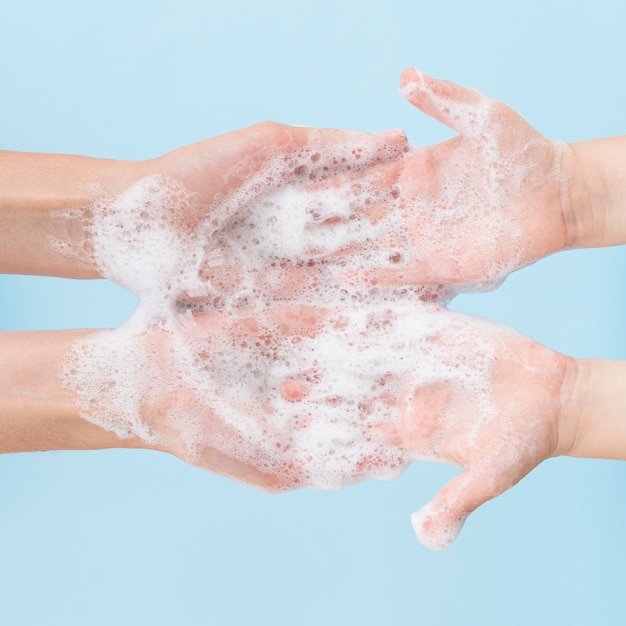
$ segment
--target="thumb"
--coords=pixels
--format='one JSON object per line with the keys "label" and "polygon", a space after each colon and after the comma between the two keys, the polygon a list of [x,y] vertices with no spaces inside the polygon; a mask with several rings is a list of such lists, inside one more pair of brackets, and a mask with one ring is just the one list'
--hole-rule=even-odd
{"label": "thumb", "polygon": [[500,494],[502,490],[497,488],[496,483],[492,475],[467,469],[454,478],[427,504],[411,516],[412,525],[420,543],[431,550],[441,550],[450,546],[456,539],[462,529],[467,517],[482,504]]}
{"label": "thumb", "polygon": [[475,90],[446,81],[437,80],[426,75],[416,68],[408,68],[403,72],[400,82],[402,96],[421,111],[463,135],[468,136],[476,136],[482,134],[486,122],[490,119],[494,101]]}

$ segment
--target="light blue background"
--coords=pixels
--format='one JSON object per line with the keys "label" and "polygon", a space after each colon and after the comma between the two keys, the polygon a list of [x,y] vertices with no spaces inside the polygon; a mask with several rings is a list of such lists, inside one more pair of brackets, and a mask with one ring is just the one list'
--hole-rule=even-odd
{"label": "light blue background", "polygon": [[[409,521],[409,514],[429,499],[456,470],[433,465],[415,466],[394,483],[372,482],[331,493],[306,491],[270,497],[155,453],[109,451],[12,455],[0,457],[0,624],[12,625],[265,624],[277,625],[417,624],[432,625],[616,625],[625,623],[626,467],[621,463],[564,459],[548,461],[513,490],[474,513],[457,543],[445,553],[430,553],[416,542]],[[443,0],[330,1],[232,0],[225,2],[131,0],[102,2],[5,0],[0,7],[0,148],[63,152],[127,159],[152,157],[181,145],[267,119],[300,124],[374,130],[404,126],[414,144],[433,143],[451,134],[414,110],[398,96],[397,78],[405,65],[416,64],[432,75],[471,85],[510,104],[547,136],[572,141],[624,133],[626,105],[624,3],[615,1],[477,0],[470,2]],[[459,298],[454,306],[508,323],[553,348],[579,357],[626,358],[626,251],[619,249],[571,252],[552,257],[514,275],[496,293]],[[0,278],[1,330],[118,325],[131,313],[135,299],[111,284],[7,276]]]}

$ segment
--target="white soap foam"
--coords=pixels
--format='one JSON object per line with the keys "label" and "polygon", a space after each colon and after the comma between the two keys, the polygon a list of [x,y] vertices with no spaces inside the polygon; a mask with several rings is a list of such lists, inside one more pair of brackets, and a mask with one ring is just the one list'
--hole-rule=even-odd
{"label": "white soap foam", "polygon": [[[168,447],[189,461],[275,491],[301,486],[336,488],[361,479],[395,477],[416,459],[455,462],[441,446],[460,425],[469,432],[469,446],[495,414],[490,385],[501,331],[493,325],[446,310],[443,303],[453,295],[449,287],[402,281],[384,283],[375,279],[380,268],[394,271],[420,263],[423,246],[442,237],[455,221],[454,212],[437,221],[438,234],[427,244],[411,233],[410,213],[417,210],[432,220],[441,207],[426,203],[409,206],[394,185],[382,184],[379,169],[368,166],[397,157],[397,148],[386,147],[380,138],[373,142],[358,141],[330,152],[315,144],[269,161],[262,172],[244,179],[250,164],[243,164],[229,176],[247,181],[208,203],[173,179],[149,176],[115,198],[98,197],[83,224],[91,239],[87,251],[103,275],[138,294],[140,303],[132,318],[120,329],[95,333],[76,342],[61,375],[75,394],[84,418],[124,437],[138,436],[152,445]],[[455,200],[467,181],[446,181],[442,185],[448,200]],[[457,216],[467,228],[476,205],[458,207]],[[246,475],[218,463],[226,458],[250,469]],[[496,234],[510,226],[504,221],[494,221]]]}
{"label": "white soap foam", "polygon": [[423,509],[412,514],[411,521],[414,530],[421,544],[430,549],[435,551],[444,549],[450,546],[456,539],[460,533],[465,523],[465,518],[449,524],[432,529],[429,516],[425,509]]}

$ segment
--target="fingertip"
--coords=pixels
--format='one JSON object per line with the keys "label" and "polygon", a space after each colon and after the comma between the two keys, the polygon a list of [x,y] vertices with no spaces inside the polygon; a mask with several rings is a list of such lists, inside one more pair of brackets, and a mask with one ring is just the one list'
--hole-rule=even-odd
{"label": "fingertip", "polygon": [[308,394],[308,387],[302,381],[291,379],[283,382],[281,386],[281,394],[284,399],[291,402],[297,402],[305,398]]}
{"label": "fingertip", "polygon": [[400,82],[401,88],[410,83],[419,83],[423,77],[422,73],[417,67],[412,66],[405,69],[402,73],[400,78]]}
{"label": "fingertip", "polygon": [[376,137],[383,138],[394,138],[398,137],[406,140],[406,133],[403,129],[399,128],[391,128],[393,129],[388,129],[380,131],[374,133]]}
{"label": "fingertip", "polygon": [[433,98],[438,88],[438,81],[426,75],[420,70],[414,67],[406,69],[401,76],[400,87],[400,92],[401,96],[414,106],[426,114],[440,120],[440,106]]}
{"label": "fingertip", "polygon": [[420,91],[424,83],[424,76],[421,71],[414,67],[409,67],[402,72],[400,79],[400,92],[403,98],[412,103],[412,97],[415,93]]}
{"label": "fingertip", "polygon": [[466,516],[452,516],[430,512],[427,504],[426,506],[411,515],[411,520],[412,526],[419,542],[428,549],[435,551],[439,551],[447,548],[451,546],[457,538],[461,531],[466,520]]}
{"label": "fingertip", "polygon": [[403,156],[409,149],[408,138],[405,131],[400,128],[394,128],[376,132],[373,136],[378,148],[379,159],[384,162],[393,161],[398,162],[398,158]]}
{"label": "fingertip", "polygon": [[416,68],[409,68],[402,73],[400,94],[410,103],[423,112],[456,131],[462,135],[473,136],[482,133],[484,124],[476,122],[489,121],[491,110],[489,106],[490,100],[475,90],[461,86],[449,81],[439,80],[426,75]]}
{"label": "fingertip", "polygon": [[324,309],[306,305],[301,305],[299,306],[291,306],[286,308],[281,312],[284,322],[290,325],[302,323],[308,326],[314,326],[318,321],[318,314],[323,315],[325,311]]}
{"label": "fingertip", "polygon": [[259,330],[259,324],[256,318],[251,316],[246,317],[241,319],[239,323],[247,330],[253,333],[257,333]]}

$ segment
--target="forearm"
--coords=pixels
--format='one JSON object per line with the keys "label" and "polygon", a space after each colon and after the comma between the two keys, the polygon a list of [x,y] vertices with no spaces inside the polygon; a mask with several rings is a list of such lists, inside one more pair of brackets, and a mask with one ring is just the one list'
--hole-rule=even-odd
{"label": "forearm", "polygon": [[0,333],[0,453],[15,452],[80,449],[98,449],[120,447],[143,447],[143,443],[135,439],[122,440],[112,433],[104,430],[82,419],[70,392],[64,388],[58,374],[61,363],[76,338],[86,335],[90,331],[55,331],[41,332]]}
{"label": "forearm", "polygon": [[561,425],[561,432],[566,434],[561,438],[562,448],[561,452],[569,456],[626,460],[626,361],[614,361],[590,359],[570,359],[570,374],[566,386],[566,396],[563,406]]}
{"label": "forearm", "polygon": [[[142,177],[146,168],[146,162],[127,162],[68,155],[36,154],[0,151],[0,272],[7,273],[49,275],[77,278],[96,278],[98,273],[84,253],[87,243],[83,225],[84,213],[96,193],[113,194],[121,192]],[[60,252],[58,242],[64,248],[83,251],[82,255],[68,255]]]}
{"label": "forearm", "polygon": [[626,243],[626,136],[587,141],[571,144],[575,157],[575,171],[571,180],[571,202],[575,225],[572,239],[574,247],[602,247],[622,244]]}

